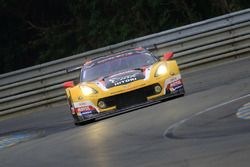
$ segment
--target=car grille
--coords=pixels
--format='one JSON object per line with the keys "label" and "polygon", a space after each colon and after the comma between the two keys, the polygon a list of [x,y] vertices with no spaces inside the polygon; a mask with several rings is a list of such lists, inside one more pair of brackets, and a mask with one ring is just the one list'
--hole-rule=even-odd
{"label": "car grille", "polygon": [[105,102],[108,109],[108,107],[116,106],[117,109],[120,109],[129,106],[145,102],[147,101],[147,97],[150,96],[157,94],[156,92],[155,94],[154,88],[156,85],[160,85],[158,84],[154,84],[152,85],[138,89],[136,89],[136,90],[124,93],[112,96],[100,99],[99,98],[99,102],[101,100]]}

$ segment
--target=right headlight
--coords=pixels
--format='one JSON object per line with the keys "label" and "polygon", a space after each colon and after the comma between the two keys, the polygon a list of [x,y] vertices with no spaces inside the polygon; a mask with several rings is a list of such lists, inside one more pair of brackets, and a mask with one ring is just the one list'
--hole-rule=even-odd
{"label": "right headlight", "polygon": [[163,75],[167,73],[167,68],[165,64],[161,64],[157,69],[155,74],[155,78],[156,77]]}
{"label": "right headlight", "polygon": [[80,86],[81,90],[83,94],[83,95],[88,96],[92,94],[96,94],[98,92],[96,90],[90,87],[86,86]]}

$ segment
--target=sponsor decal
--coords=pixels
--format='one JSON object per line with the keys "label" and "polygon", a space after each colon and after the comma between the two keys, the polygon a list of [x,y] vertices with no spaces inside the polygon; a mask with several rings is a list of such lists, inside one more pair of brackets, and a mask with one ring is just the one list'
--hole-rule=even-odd
{"label": "sponsor decal", "polygon": [[94,110],[95,112],[95,108],[91,106],[86,106],[78,108],[75,109],[78,116],[87,115],[88,114],[92,114],[93,112]]}
{"label": "sponsor decal", "polygon": [[132,82],[146,78],[145,77],[145,76],[141,70],[140,71],[136,70],[131,70],[129,71],[117,74],[107,78],[105,78],[106,88],[110,88],[116,86],[118,86],[130,83],[131,82]]}
{"label": "sponsor decal", "polygon": [[166,87],[173,82],[178,81],[176,80],[181,80],[181,75],[179,74],[177,75],[176,75],[165,80],[164,88],[165,87]]}
{"label": "sponsor decal", "polygon": [[183,85],[182,84],[181,80],[178,80],[170,84],[170,87],[178,87],[179,85]]}
{"label": "sponsor decal", "polygon": [[134,70],[130,70],[128,71],[127,71],[115,74],[110,76],[110,78],[111,78],[123,75],[128,74],[132,72],[134,72]]}
{"label": "sponsor decal", "polygon": [[72,113],[75,112],[75,113],[88,111],[90,110],[94,111],[95,109],[98,113],[99,111],[97,107],[95,107],[95,105],[89,100],[87,100],[83,102],[77,102],[73,103],[74,108],[74,112],[73,110]]}
{"label": "sponsor decal", "polygon": [[170,91],[172,92],[177,90],[183,87],[183,85],[181,85],[174,87],[170,87]]}
{"label": "sponsor decal", "polygon": [[88,111],[86,112],[78,112],[77,115],[80,116],[91,114],[92,114],[92,111]]}
{"label": "sponsor decal", "polygon": [[137,80],[136,76],[132,75],[130,76],[128,76],[117,79],[110,79],[109,82],[111,82],[114,86],[118,86],[124,84],[132,82]]}
{"label": "sponsor decal", "polygon": [[84,112],[92,110],[93,110],[95,109],[91,106],[82,106],[84,107],[77,108],[77,112]]}
{"label": "sponsor decal", "polygon": [[172,92],[177,90],[183,87],[182,83],[181,76],[180,74],[177,75],[167,79],[165,82],[164,87]]}
{"label": "sponsor decal", "polygon": [[168,87],[171,92],[172,90],[172,92],[177,90],[183,87],[182,82],[181,80],[176,80],[178,81],[175,81],[169,84]]}
{"label": "sponsor decal", "polygon": [[108,77],[103,80],[99,80],[95,82],[96,85],[104,91],[106,91],[110,88],[115,87],[113,86],[118,86],[128,84],[128,83],[143,79],[145,79],[145,77],[147,77],[146,79],[148,79],[150,75],[150,69],[147,69],[143,70],[142,68],[143,72],[136,70],[131,70],[127,71],[112,75],[113,76]]}
{"label": "sponsor decal", "polygon": [[73,103],[75,109],[76,108],[77,108],[90,105],[93,104],[89,101],[85,101],[83,102],[77,102]]}

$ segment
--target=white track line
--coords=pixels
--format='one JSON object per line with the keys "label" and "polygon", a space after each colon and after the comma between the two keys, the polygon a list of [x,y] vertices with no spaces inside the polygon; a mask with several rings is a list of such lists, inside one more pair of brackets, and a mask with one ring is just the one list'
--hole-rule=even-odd
{"label": "white track line", "polygon": [[174,130],[180,126],[180,125],[197,116],[205,113],[215,109],[226,105],[231,103],[245,98],[250,97],[250,94],[246,94],[248,95],[245,95],[235,99],[233,99],[229,101],[224,102],[208,108],[199,112],[196,113],[192,115],[191,116],[184,119],[171,125],[169,128],[164,131],[163,136],[164,138],[168,138],[166,136],[170,131],[174,132]]}

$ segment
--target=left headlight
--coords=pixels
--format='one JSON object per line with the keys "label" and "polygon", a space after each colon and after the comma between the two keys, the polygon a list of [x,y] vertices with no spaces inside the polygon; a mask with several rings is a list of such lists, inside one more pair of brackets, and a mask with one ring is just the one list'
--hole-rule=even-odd
{"label": "left headlight", "polygon": [[162,64],[161,64],[156,71],[155,76],[156,77],[163,75],[167,73],[167,69],[166,65]]}
{"label": "left headlight", "polygon": [[98,92],[96,90],[90,87],[86,86],[80,86],[81,90],[83,94],[83,95],[88,96],[92,94],[96,94]]}

